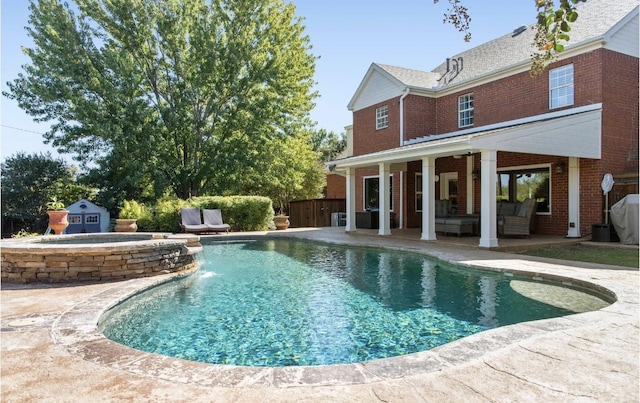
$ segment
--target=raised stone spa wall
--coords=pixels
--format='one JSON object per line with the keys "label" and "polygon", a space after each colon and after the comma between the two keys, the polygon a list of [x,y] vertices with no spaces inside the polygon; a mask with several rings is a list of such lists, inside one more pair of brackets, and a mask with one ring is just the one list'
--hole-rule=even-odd
{"label": "raised stone spa wall", "polygon": [[150,234],[91,234],[52,236],[3,240],[1,247],[1,282],[20,283],[42,282],[46,283],[120,280],[151,276],[192,269],[198,266],[198,252],[202,251],[198,236],[189,235]]}

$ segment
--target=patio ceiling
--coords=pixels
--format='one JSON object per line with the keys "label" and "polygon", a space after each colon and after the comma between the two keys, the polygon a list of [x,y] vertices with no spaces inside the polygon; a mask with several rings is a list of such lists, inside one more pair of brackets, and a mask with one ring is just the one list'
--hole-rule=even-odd
{"label": "patio ceiling", "polygon": [[390,163],[402,163],[418,160],[424,157],[442,157],[474,153],[484,150],[490,150],[571,157],[600,159],[601,153],[601,103],[584,107],[573,108],[529,118],[517,120],[444,134],[428,136],[423,139],[412,140],[413,144],[392,149],[333,161],[337,169],[371,167],[383,162]]}

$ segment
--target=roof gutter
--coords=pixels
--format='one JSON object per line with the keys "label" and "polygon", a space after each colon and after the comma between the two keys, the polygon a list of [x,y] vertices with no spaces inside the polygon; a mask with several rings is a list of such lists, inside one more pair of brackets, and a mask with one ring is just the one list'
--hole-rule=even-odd
{"label": "roof gutter", "polygon": [[402,96],[400,97],[399,104],[400,121],[399,136],[399,146],[403,146],[404,142],[404,117],[403,104],[404,106],[403,100],[408,96],[410,92],[410,88],[406,87],[404,92]]}

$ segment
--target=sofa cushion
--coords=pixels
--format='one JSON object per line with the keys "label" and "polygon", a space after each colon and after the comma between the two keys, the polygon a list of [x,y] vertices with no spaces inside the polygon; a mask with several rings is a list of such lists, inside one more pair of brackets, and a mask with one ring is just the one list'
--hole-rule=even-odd
{"label": "sofa cushion", "polygon": [[518,207],[518,203],[510,202],[506,201],[502,201],[498,203],[497,211],[497,215],[516,215],[517,207]]}
{"label": "sofa cushion", "polygon": [[530,206],[530,204],[532,201],[532,199],[527,199],[520,203],[519,203],[516,215],[520,217],[526,217]]}
{"label": "sofa cushion", "polygon": [[449,212],[450,201],[448,200],[436,200],[435,203],[435,217],[438,218],[444,218],[448,216]]}

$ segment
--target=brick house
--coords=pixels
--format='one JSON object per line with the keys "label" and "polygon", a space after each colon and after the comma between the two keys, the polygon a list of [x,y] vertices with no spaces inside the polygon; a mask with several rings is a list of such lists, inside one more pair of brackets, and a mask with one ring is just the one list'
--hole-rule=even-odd
{"label": "brick house", "polygon": [[380,235],[390,235],[392,226],[403,228],[422,228],[421,240],[435,240],[435,200],[449,199],[454,212],[479,215],[479,247],[498,247],[497,205],[499,200],[519,201],[527,197],[537,200],[533,233],[580,237],[590,234],[592,224],[603,223],[602,179],[605,173],[638,175],[639,48],[638,0],[590,0],[578,7],[579,19],[572,25],[571,40],[557,60],[538,76],[532,77],[530,72],[534,26],[521,27],[506,35],[451,57],[430,72],[373,63],[347,106],[353,113],[353,125],[347,132],[349,146],[348,157],[331,162],[335,170],[346,176],[347,231],[356,231],[356,212],[372,209],[379,212],[376,216]]}

